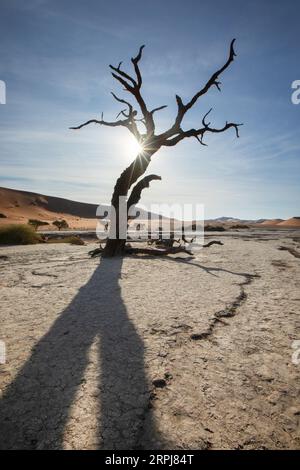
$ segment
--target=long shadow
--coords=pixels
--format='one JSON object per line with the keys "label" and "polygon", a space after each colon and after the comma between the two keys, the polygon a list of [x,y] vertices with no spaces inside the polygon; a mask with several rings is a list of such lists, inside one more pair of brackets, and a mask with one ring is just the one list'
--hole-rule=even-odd
{"label": "long shadow", "polygon": [[[167,256],[163,257],[164,256],[160,257],[160,261],[175,262],[185,264],[190,266],[197,267],[209,274],[215,277],[218,277],[218,275],[213,273],[218,273],[222,272],[238,276],[245,277],[256,278],[261,276],[256,274],[252,274],[244,272],[237,272],[229,270],[224,268],[214,267],[205,266],[196,261],[194,256],[177,257]],[[153,259],[155,256],[147,255],[143,255],[143,259]],[[138,259],[141,256],[132,254],[130,256]]]}
{"label": "long shadow", "polygon": [[[122,263],[121,258],[107,260],[103,259],[86,285],[82,287],[71,303],[60,315],[51,328],[37,344],[29,358],[5,393],[0,403],[0,449],[62,449],[65,436],[68,441],[72,440],[72,428],[69,437],[65,435],[71,407],[79,389],[84,384],[86,370],[90,363],[91,345],[99,349],[99,366],[96,386],[99,396],[99,408],[96,412],[95,447],[110,449],[131,449],[142,445],[143,425],[146,419],[147,429],[153,437],[157,433],[148,407],[149,389],[144,367],[144,345],[127,313],[121,294],[119,282]],[[84,446],[85,430],[92,424],[86,421],[83,408],[75,431],[82,433],[82,446]]]}

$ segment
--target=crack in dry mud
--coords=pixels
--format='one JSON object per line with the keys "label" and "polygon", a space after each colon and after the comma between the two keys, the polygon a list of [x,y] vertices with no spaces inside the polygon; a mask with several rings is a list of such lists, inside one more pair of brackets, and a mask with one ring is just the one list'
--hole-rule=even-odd
{"label": "crack in dry mud", "polygon": [[300,258],[300,252],[291,247],[280,246],[278,249],[281,251],[287,251],[291,254],[296,258]]}
{"label": "crack in dry mud", "polygon": [[[245,290],[245,287],[250,285],[254,280],[261,277],[259,274],[244,274],[245,280],[238,284],[240,288],[240,294],[231,302],[229,306],[216,312],[206,332],[190,334],[189,339],[194,340],[201,340],[207,338],[213,334],[216,326],[220,323],[224,325],[228,325],[221,319],[235,316],[238,309],[246,302],[248,295]],[[147,417],[154,406],[154,402],[159,399],[158,393],[163,393],[165,388],[170,384],[173,379],[172,373],[165,372],[162,378],[157,378],[152,381],[153,386],[150,391],[148,401],[143,414],[140,418],[141,422],[137,439],[134,449],[140,449],[145,447],[142,443],[145,432],[145,425],[147,421]],[[186,338],[186,335],[191,328],[189,325],[183,324],[176,326],[176,329],[183,329],[183,334]],[[177,331],[175,344],[171,346],[170,343],[168,349],[176,347],[182,347],[182,343],[178,341],[178,336],[182,333]],[[166,354],[162,361],[161,366],[167,363],[166,359],[169,353],[167,351]],[[165,331],[163,331],[167,336],[171,336]],[[161,332],[161,331],[157,330],[154,333]],[[207,448],[210,447],[209,443]]]}
{"label": "crack in dry mud", "polygon": [[32,271],[31,272],[32,275],[41,276],[50,277],[57,278],[58,276],[58,275],[47,273],[38,272],[34,270]]}
{"label": "crack in dry mud", "polygon": [[247,299],[248,295],[245,291],[245,286],[250,285],[255,278],[260,278],[260,276],[256,274],[252,275],[247,273],[243,282],[238,284],[240,287],[240,293],[230,305],[226,308],[219,311],[215,313],[213,318],[207,330],[201,333],[194,333],[190,335],[190,339],[195,340],[200,340],[205,339],[213,334],[215,328],[218,323],[225,324],[222,320],[224,318],[229,318],[235,316],[238,309],[244,304]]}

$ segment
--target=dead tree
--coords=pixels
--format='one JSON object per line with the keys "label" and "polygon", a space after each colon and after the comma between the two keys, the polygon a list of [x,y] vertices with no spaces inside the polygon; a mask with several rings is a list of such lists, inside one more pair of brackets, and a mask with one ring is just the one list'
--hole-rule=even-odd
{"label": "dead tree", "polygon": [[[213,87],[221,91],[219,77],[229,66],[235,58],[234,43],[235,39],[231,41],[228,59],[222,67],[212,74],[206,84],[185,104],[180,96],[176,94],[177,114],[173,123],[169,129],[156,135],[154,114],[164,109],[166,105],[156,107],[152,109],[148,107],[142,95],[142,77],[139,64],[141,60],[144,46],[141,46],[137,55],[131,59],[134,71],[134,76],[130,75],[121,68],[122,62],[117,66],[110,65],[112,76],[121,84],[123,88],[133,99],[135,104],[133,106],[129,101],[119,97],[112,92],[114,99],[126,107],[120,111],[115,121],[105,121],[102,113],[101,119],[92,119],[71,129],[80,129],[92,123],[110,127],[126,127],[135,137],[142,149],[132,163],[122,172],[115,185],[110,204],[115,208],[116,218],[116,237],[108,239],[102,255],[110,257],[124,252],[126,240],[119,237],[119,200],[121,196],[128,198],[127,208],[139,202],[142,190],[149,186],[150,182],[161,178],[156,175],[147,176],[137,182],[145,173],[154,154],[158,152],[161,147],[173,147],[186,138],[195,138],[200,145],[205,145],[204,140],[205,135],[211,133],[221,133],[233,128],[239,138],[238,128],[241,124],[226,122],[224,126],[220,128],[212,127],[207,118],[211,109],[204,115],[200,127],[183,130],[183,120],[187,112],[195,105],[197,101]],[[128,196],[129,191],[135,183],[130,195]],[[144,126],[141,132],[140,126]]]}

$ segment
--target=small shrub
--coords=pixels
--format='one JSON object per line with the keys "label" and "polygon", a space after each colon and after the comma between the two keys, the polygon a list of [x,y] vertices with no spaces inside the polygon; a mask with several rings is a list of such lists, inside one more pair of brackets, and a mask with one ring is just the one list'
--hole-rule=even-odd
{"label": "small shrub", "polygon": [[49,223],[45,221],[43,221],[36,219],[29,219],[28,222],[28,224],[33,226],[35,229],[36,230],[41,226],[49,225]]}
{"label": "small shrub", "polygon": [[66,220],[62,219],[64,220],[55,220],[52,224],[57,227],[60,232],[61,229],[65,229],[69,228],[69,226]]}
{"label": "small shrub", "polygon": [[42,241],[40,236],[36,233],[32,227],[28,225],[18,224],[12,224],[4,227],[0,227],[0,244],[34,244],[38,243]]}
{"label": "small shrub", "polygon": [[232,229],[249,229],[249,226],[244,224],[236,224],[234,225],[233,225],[229,228]]}
{"label": "small shrub", "polygon": [[209,225],[205,226],[205,231],[215,231],[222,232],[226,230],[223,226],[218,226]]}
{"label": "small shrub", "polygon": [[74,235],[75,236],[71,236],[59,238],[53,238],[49,239],[47,243],[69,243],[73,245],[85,245],[84,241],[79,237]]}

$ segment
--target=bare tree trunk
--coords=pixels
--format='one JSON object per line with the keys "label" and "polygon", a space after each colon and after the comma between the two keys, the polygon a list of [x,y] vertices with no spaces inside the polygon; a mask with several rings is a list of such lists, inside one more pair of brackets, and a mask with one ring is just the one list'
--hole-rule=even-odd
{"label": "bare tree trunk", "polygon": [[151,160],[151,156],[158,150],[153,148],[150,152],[142,151],[135,159],[123,172],[118,179],[115,185],[111,201],[111,206],[115,209],[116,219],[116,227],[115,238],[111,238],[109,236],[102,256],[109,257],[117,256],[123,253],[126,241],[126,239],[120,238],[119,216],[120,204],[120,197],[124,196],[127,197],[130,188],[146,171]]}

